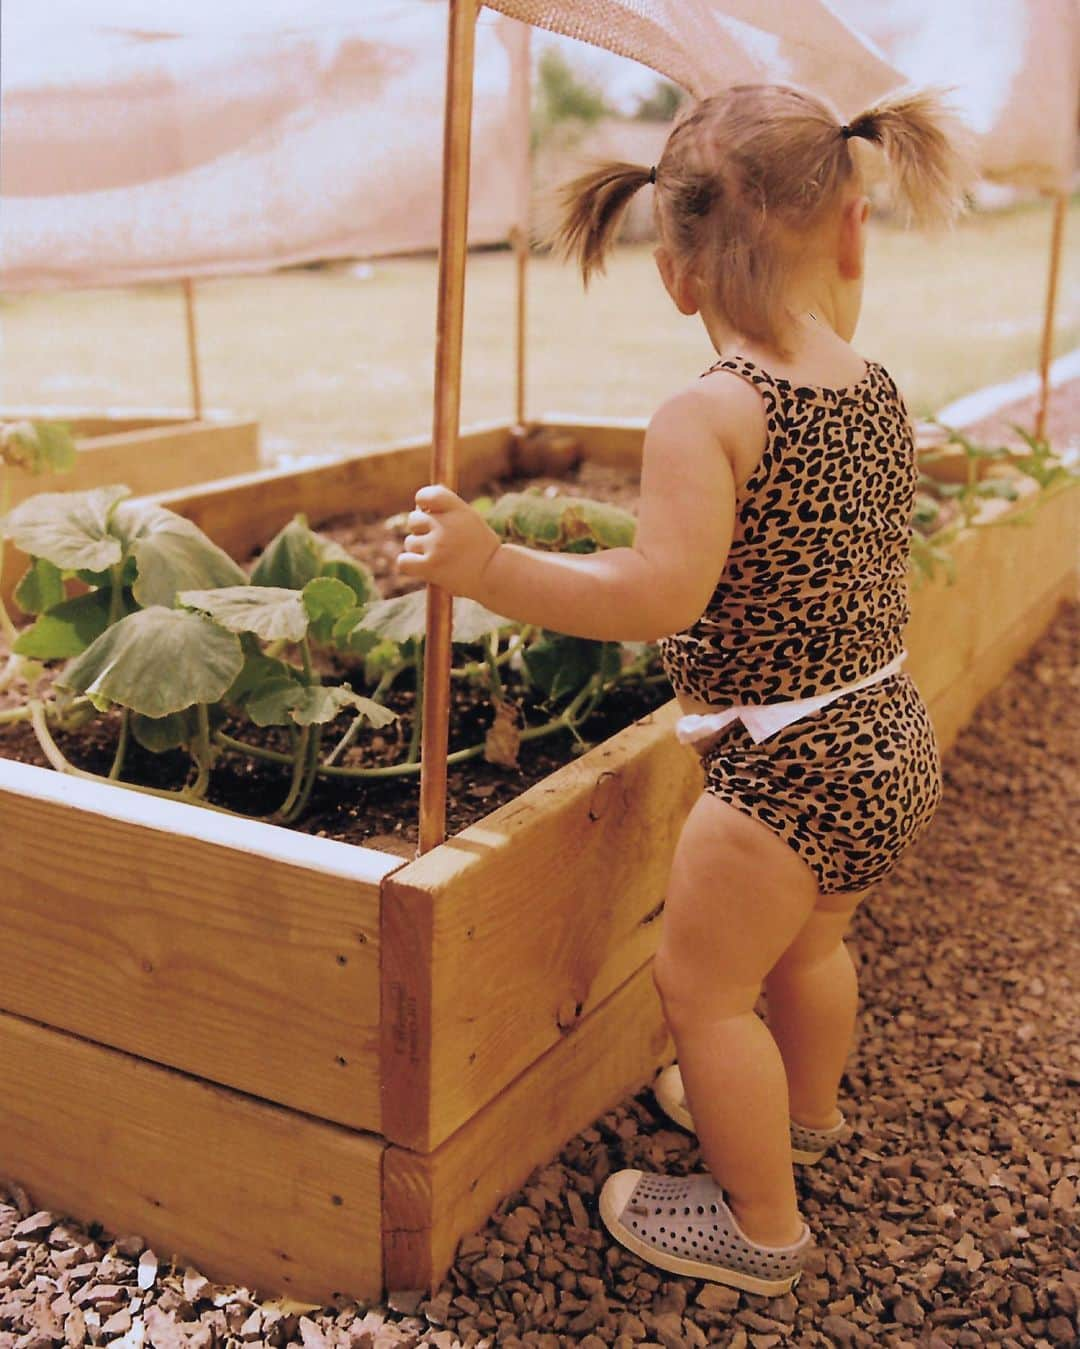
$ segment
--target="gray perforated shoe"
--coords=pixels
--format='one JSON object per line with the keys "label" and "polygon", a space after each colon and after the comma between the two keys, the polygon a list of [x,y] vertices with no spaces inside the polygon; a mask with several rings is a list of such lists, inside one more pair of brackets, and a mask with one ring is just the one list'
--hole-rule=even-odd
{"label": "gray perforated shoe", "polygon": [[608,1231],[620,1244],[653,1265],[679,1275],[719,1283],[765,1296],[779,1296],[791,1290],[801,1277],[806,1252],[813,1239],[805,1222],[799,1240],[789,1246],[769,1247],[754,1243],[743,1233],[713,1178],[705,1173],[680,1178],[625,1169],[610,1176],[600,1194],[600,1215]]}
{"label": "gray perforated shoe", "polygon": [[[666,1115],[681,1127],[692,1133],[696,1132],[692,1115],[686,1101],[679,1065],[674,1063],[660,1073],[653,1086],[654,1097]],[[813,1130],[790,1121],[790,1130],[793,1161],[805,1164],[816,1164],[843,1133],[846,1127],[846,1120],[842,1117],[840,1123],[828,1130]]]}

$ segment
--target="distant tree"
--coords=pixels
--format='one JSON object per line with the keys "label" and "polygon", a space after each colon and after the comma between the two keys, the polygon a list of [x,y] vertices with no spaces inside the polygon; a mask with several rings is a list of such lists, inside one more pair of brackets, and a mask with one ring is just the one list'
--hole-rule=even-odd
{"label": "distant tree", "polygon": [[542,50],[538,63],[533,112],[533,136],[534,144],[544,139],[552,129],[562,123],[575,123],[582,127],[590,125],[607,116],[612,115],[613,110],[600,87],[579,77],[571,65],[557,48],[549,46]]}
{"label": "distant tree", "polygon": [[684,91],[673,83],[665,80],[658,80],[649,96],[640,96],[633,114],[634,120],[653,122],[669,122],[674,119],[686,96]]}

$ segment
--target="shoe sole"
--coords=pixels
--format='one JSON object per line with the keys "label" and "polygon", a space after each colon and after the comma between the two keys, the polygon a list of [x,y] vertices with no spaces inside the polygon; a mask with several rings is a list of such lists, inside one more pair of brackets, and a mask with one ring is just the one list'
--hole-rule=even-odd
{"label": "shoe sole", "polygon": [[640,1173],[636,1171],[624,1171],[617,1177],[611,1177],[601,1191],[599,1210],[604,1227],[617,1242],[647,1263],[681,1276],[717,1283],[768,1297],[780,1296],[792,1290],[799,1282],[802,1271],[782,1280],[763,1280],[736,1270],[686,1259],[657,1250],[625,1227],[618,1216],[624,1209]]}
{"label": "shoe sole", "polygon": [[[663,1073],[653,1088],[654,1098],[668,1118],[689,1133],[696,1136],[693,1118],[683,1102],[674,1098],[666,1089]],[[826,1155],[828,1148],[812,1152],[792,1146],[792,1160],[805,1165],[814,1165]]]}

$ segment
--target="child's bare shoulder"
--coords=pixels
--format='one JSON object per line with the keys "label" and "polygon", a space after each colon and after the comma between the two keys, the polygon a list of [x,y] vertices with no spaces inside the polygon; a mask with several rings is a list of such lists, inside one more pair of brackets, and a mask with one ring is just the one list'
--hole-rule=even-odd
{"label": "child's bare shoulder", "polygon": [[705,379],[699,379],[677,391],[661,404],[650,424],[650,438],[657,440],[685,440],[690,435],[704,446],[709,444],[722,447],[740,483],[760,456],[767,435],[765,409],[760,394],[747,381],[728,371],[714,371]]}
{"label": "child's bare shoulder", "polygon": [[743,379],[729,371],[715,371],[706,379],[698,379],[671,394],[655,412],[652,421],[657,427],[679,423],[695,423],[723,439],[730,439],[734,429],[743,424],[754,426],[763,424],[764,417],[761,398],[757,391]]}

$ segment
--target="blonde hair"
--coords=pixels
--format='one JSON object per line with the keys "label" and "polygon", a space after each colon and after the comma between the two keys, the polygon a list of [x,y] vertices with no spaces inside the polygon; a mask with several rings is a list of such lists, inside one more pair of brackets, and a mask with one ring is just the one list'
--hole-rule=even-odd
{"label": "blonde hair", "polygon": [[631,197],[645,182],[656,182],[655,207],[660,235],[678,263],[698,277],[735,331],[784,353],[784,333],[790,321],[783,299],[785,278],[806,237],[839,203],[843,189],[859,171],[850,141],[861,138],[881,148],[894,198],[912,222],[925,227],[950,223],[962,208],[973,174],[967,134],[935,90],[902,92],[884,99],[845,125],[819,97],[786,85],[738,85],[694,104],[676,121],[655,170],[624,162],[602,163],[568,183],[559,194],[560,218],[549,239],[563,256],[578,261],[586,287],[592,274],[602,271]]}

